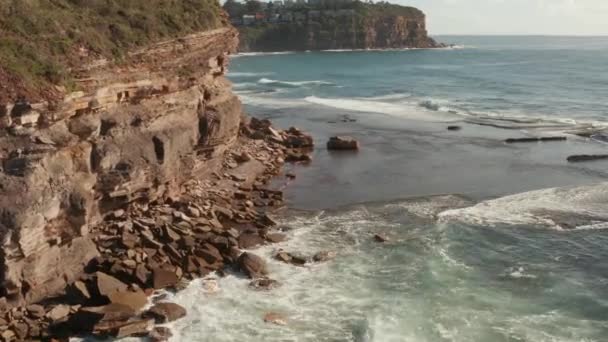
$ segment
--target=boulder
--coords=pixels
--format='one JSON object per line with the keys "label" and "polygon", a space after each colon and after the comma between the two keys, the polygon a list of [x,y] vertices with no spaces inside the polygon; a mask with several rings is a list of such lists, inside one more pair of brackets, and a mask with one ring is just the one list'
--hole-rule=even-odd
{"label": "boulder", "polygon": [[237,262],[240,269],[243,272],[251,279],[256,279],[268,274],[265,261],[260,257],[256,255],[251,253],[245,252],[238,258]]}
{"label": "boulder", "polygon": [[96,272],[96,283],[98,292],[101,296],[108,297],[112,292],[126,291],[128,288],[128,286],[117,279],[113,277],[102,272]]}
{"label": "boulder", "polygon": [[51,322],[57,322],[62,320],[66,318],[70,313],[70,306],[61,304],[56,306],[47,313],[46,316]]}
{"label": "boulder", "polygon": [[239,248],[244,249],[249,249],[263,244],[264,243],[264,239],[257,234],[253,233],[244,233],[239,236],[238,240]]}
{"label": "boulder", "polygon": [[156,289],[161,289],[174,286],[178,283],[179,279],[177,275],[174,271],[166,270],[161,268],[157,268],[153,270],[153,287]]}
{"label": "boulder", "polygon": [[351,137],[343,136],[334,136],[336,137],[331,137],[327,143],[327,150],[359,150],[359,145],[358,141]]}
{"label": "boulder", "polygon": [[140,291],[133,292],[131,291],[122,291],[118,292],[114,292],[109,295],[110,302],[115,304],[119,304],[127,306],[131,308],[135,311],[139,311],[148,303],[148,299],[144,292]]}
{"label": "boulder", "polygon": [[153,318],[158,324],[162,324],[175,321],[186,316],[186,309],[179,305],[174,303],[157,303],[142,315],[145,317]]}

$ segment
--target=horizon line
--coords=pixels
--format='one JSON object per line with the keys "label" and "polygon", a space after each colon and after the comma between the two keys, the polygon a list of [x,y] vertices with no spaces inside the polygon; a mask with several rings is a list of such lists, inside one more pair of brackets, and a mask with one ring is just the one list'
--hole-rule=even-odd
{"label": "horizon line", "polygon": [[485,34],[481,34],[477,33],[473,34],[469,33],[429,33],[429,36],[483,36],[490,37],[495,36],[502,37],[570,37],[593,38],[595,37],[600,38],[608,38],[608,34],[541,34],[534,33],[530,34],[508,33]]}

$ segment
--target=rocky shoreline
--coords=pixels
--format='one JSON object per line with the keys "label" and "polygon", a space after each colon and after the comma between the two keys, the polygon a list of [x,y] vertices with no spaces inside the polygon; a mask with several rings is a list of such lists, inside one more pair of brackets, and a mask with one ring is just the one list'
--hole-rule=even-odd
{"label": "rocky shoreline", "polygon": [[251,278],[253,288],[271,288],[275,283],[267,277],[264,260],[252,253],[241,251],[265,244],[282,241],[286,236],[276,230],[276,223],[269,213],[283,206],[282,191],[270,188],[268,184],[273,177],[281,175],[284,162],[295,156],[307,155],[313,145],[312,138],[294,128],[284,131],[275,130],[267,120],[252,119],[242,126],[237,144],[226,152],[223,166],[208,180],[192,179],[184,184],[184,192],[177,198],[158,199],[152,202],[135,202],[108,213],[91,238],[100,254],[87,265],[86,273],[67,287],[65,293],[37,304],[13,308],[0,317],[3,341],[14,341],[30,339],[62,339],[74,336],[92,335],[102,337],[148,336],[152,341],[164,341],[172,335],[168,329],[153,326],[185,317],[186,311],[176,304],[159,302],[144,310],[155,291],[162,289],[178,290],[192,280],[216,271],[220,276],[225,268],[232,267]]}

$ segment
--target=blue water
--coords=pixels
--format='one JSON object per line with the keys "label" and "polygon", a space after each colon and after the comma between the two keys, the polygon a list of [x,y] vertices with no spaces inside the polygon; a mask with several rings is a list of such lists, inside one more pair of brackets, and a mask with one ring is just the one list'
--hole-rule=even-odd
{"label": "blue water", "polygon": [[[311,133],[316,141],[312,164],[292,166],[296,178],[285,190],[290,211],[280,211],[280,229],[288,233],[289,241],[252,251],[268,260],[271,276],[283,285],[269,292],[251,291],[247,280],[233,274],[216,280],[220,290],[209,292],[206,279],[193,282],[188,289],[169,298],[188,308],[189,315],[172,326],[177,341],[525,342],[606,342],[608,333],[608,162],[572,164],[565,160],[571,154],[608,153],[606,143],[571,133],[604,128],[608,121],[605,103],[608,92],[608,38],[506,37],[439,37],[440,41],[458,44],[458,48],[439,50],[318,52],[262,55],[252,54],[234,57],[229,75],[249,114],[270,119],[279,126],[297,125]],[[336,260],[297,268],[272,259],[277,247],[306,257],[323,250],[337,252]],[[332,135],[351,135],[360,141],[361,149],[357,152],[330,153],[323,144]],[[565,135],[568,141],[526,144],[505,144],[506,137]],[[287,326],[266,324],[262,318],[270,311],[284,315]],[[372,236],[379,233],[388,236],[390,243],[377,244]],[[448,124],[462,127],[459,131],[447,131]]]}
{"label": "blue water", "polygon": [[[383,102],[426,106],[430,110],[455,111],[462,115],[483,116],[492,115],[541,119],[571,119],[583,122],[608,121],[608,111],[605,98],[608,91],[608,74],[606,70],[608,58],[608,38],[510,37],[438,37],[439,40],[455,44],[461,48],[442,50],[336,52],[315,52],[284,55],[238,57],[232,62],[230,78],[238,83],[252,83],[256,85],[243,85],[239,91],[275,92],[273,98],[304,99],[311,96],[326,100],[329,104],[343,108],[353,105],[338,102],[345,99],[385,96],[403,97]],[[265,79],[288,82],[319,81],[311,84],[264,83]],[[242,72],[253,72],[259,75],[242,76]],[[408,116],[407,111],[390,113]]]}

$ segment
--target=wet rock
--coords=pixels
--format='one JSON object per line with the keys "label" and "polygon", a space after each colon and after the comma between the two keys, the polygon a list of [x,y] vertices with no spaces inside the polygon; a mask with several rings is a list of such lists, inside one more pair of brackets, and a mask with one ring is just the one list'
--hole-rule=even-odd
{"label": "wet rock", "polygon": [[265,261],[260,257],[256,255],[251,253],[245,252],[238,258],[237,262],[239,267],[241,271],[245,273],[249,278],[254,279],[262,277],[268,274]]}
{"label": "wet rock", "polygon": [[323,251],[316,253],[313,257],[313,261],[318,262],[325,262],[333,259],[337,256],[336,252],[330,251]]}
{"label": "wet rock", "polygon": [[161,324],[175,321],[186,316],[186,309],[177,304],[173,303],[157,303],[142,315],[145,317],[153,318],[156,322],[156,323]]}
{"label": "wet rock", "polygon": [[290,253],[281,250],[275,254],[275,259],[283,262],[286,263],[298,266],[304,266],[307,262],[306,258],[294,255]]}
{"label": "wet rock", "polygon": [[287,325],[287,320],[286,316],[279,313],[274,312],[270,312],[266,314],[265,313],[264,319],[263,317],[264,322],[279,325],[283,325],[281,326]]}
{"label": "wet rock", "polygon": [[264,239],[257,234],[253,233],[244,233],[239,236],[238,240],[239,248],[244,249],[250,249],[261,245],[264,243]]}
{"label": "wet rock", "polygon": [[124,305],[129,307],[136,311],[140,310],[147,304],[148,300],[147,296],[141,291],[135,291],[137,292],[129,291],[124,291],[122,292],[113,292],[108,296],[111,303]]}
{"label": "wet rock", "polygon": [[514,138],[510,138],[505,140],[506,143],[522,143],[541,142],[559,141],[563,141],[567,140],[567,137],[559,136],[553,136],[551,137],[536,137]]}
{"label": "wet rock", "polygon": [[170,329],[166,327],[156,327],[152,329],[153,330],[149,333],[148,338],[153,342],[165,342],[169,340],[173,335]]}
{"label": "wet rock", "polygon": [[569,162],[583,162],[590,161],[603,160],[608,159],[608,154],[601,154],[597,155],[573,155],[568,157],[567,160]]}
{"label": "wet rock", "polygon": [[271,290],[281,285],[280,284],[279,282],[273,279],[267,278],[259,278],[261,279],[256,279],[250,282],[249,285],[252,288],[256,290]]}
{"label": "wet rock", "polygon": [[302,163],[308,163],[312,161],[312,157],[308,154],[300,151],[289,151],[286,156],[285,159],[286,162],[295,163],[301,162]]}
{"label": "wet rock", "polygon": [[461,126],[455,125],[451,125],[447,127],[447,130],[452,131],[458,131],[462,129]]}
{"label": "wet rock", "polygon": [[375,234],[374,236],[374,240],[377,242],[382,243],[387,242],[389,239],[385,236],[381,234]]}
{"label": "wet rock", "polygon": [[96,272],[96,282],[98,293],[102,296],[108,297],[112,292],[127,291],[128,286],[117,279],[109,275],[102,272]]}
{"label": "wet rock", "polygon": [[268,241],[274,243],[278,243],[287,240],[287,236],[285,234],[281,233],[270,233],[265,236]]}
{"label": "wet rock", "polygon": [[336,137],[331,137],[327,143],[327,150],[359,150],[359,145],[358,141],[351,137],[343,136],[334,136]]}
{"label": "wet rock", "polygon": [[155,268],[153,271],[153,287],[156,289],[161,289],[174,286],[178,283],[179,279],[175,271],[171,271],[159,268]]}

